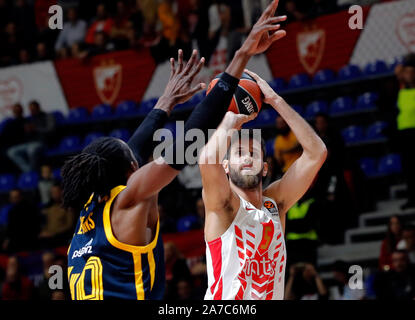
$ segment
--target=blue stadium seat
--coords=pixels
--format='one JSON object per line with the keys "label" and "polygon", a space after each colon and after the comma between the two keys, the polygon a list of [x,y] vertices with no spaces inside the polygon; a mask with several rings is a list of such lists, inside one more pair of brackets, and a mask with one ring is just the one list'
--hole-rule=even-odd
{"label": "blue stadium seat", "polygon": [[311,102],[309,105],[307,105],[305,113],[305,117],[309,119],[314,117],[315,115],[319,113],[323,113],[328,114],[328,105],[326,101],[320,100],[319,100]]}
{"label": "blue stadium seat", "polygon": [[9,192],[11,190],[16,186],[16,180],[13,174],[1,174],[0,177],[0,192],[3,193]]}
{"label": "blue stadium seat", "polygon": [[289,89],[293,89],[302,88],[307,86],[310,85],[310,79],[307,73],[301,73],[292,76],[289,81]]}
{"label": "blue stadium seat", "polygon": [[37,172],[26,172],[21,174],[18,180],[18,182],[17,184],[20,189],[25,190],[32,190],[38,188],[39,176]]}
{"label": "blue stadium seat", "polygon": [[125,142],[126,142],[130,139],[131,135],[128,129],[122,128],[118,129],[115,129],[110,132],[109,135],[111,137],[117,138],[122,140]]}
{"label": "blue stadium seat", "polygon": [[83,147],[85,147],[89,145],[92,142],[97,139],[106,136],[101,132],[92,132],[88,134],[87,134],[84,139],[83,142]]}
{"label": "blue stadium seat", "polygon": [[119,117],[134,116],[138,111],[137,104],[133,101],[129,100],[131,101],[124,101],[118,104],[115,110],[115,115]]}
{"label": "blue stadium seat", "polygon": [[364,74],[367,75],[376,75],[388,72],[388,67],[384,61],[378,60],[377,61],[370,63],[367,64],[364,69]]}
{"label": "blue stadium seat", "polygon": [[377,171],[376,160],[373,158],[363,158],[359,160],[360,167],[364,173],[367,177],[373,177],[377,175]]}
{"label": "blue stadium seat", "polygon": [[361,142],[365,140],[363,129],[359,126],[358,126],[353,125],[343,129],[341,133],[345,143],[348,144],[357,143]]}
{"label": "blue stadium seat", "polygon": [[366,139],[370,140],[385,139],[386,137],[384,134],[385,129],[387,128],[389,124],[387,122],[383,121],[378,121],[368,127],[366,131]]}
{"label": "blue stadium seat", "polygon": [[67,119],[67,123],[74,124],[78,124],[87,122],[90,118],[90,116],[87,109],[84,107],[78,107],[76,108],[70,109]]}
{"label": "blue stadium seat", "polygon": [[356,109],[363,110],[371,110],[376,109],[376,102],[378,99],[378,94],[374,92],[366,92],[358,97],[357,100],[356,105]]}
{"label": "blue stadium seat", "polygon": [[298,105],[291,105],[291,106],[296,112],[302,116],[304,116],[304,108],[302,106]]}
{"label": "blue stadium seat", "polygon": [[266,155],[267,157],[270,156],[272,157],[274,154],[274,150],[275,138],[272,138],[267,140],[265,145],[266,149]]}
{"label": "blue stadium seat", "polygon": [[61,168],[57,168],[53,169],[52,173],[53,177],[55,180],[59,180],[60,181],[62,179],[61,174]]}
{"label": "blue stadium seat", "polygon": [[334,100],[331,104],[330,109],[330,115],[333,116],[351,112],[354,111],[354,103],[352,98],[348,96],[342,96],[344,97],[339,97]]}
{"label": "blue stadium seat", "polygon": [[178,232],[185,232],[190,230],[195,229],[199,226],[197,217],[193,215],[187,215],[178,219],[176,227]]}
{"label": "blue stadium seat", "polygon": [[378,168],[379,175],[380,174],[388,175],[393,174],[400,173],[402,170],[401,159],[399,155],[397,154],[389,154],[379,159]]}
{"label": "blue stadium seat", "polygon": [[8,222],[8,220],[9,212],[13,205],[12,204],[8,204],[3,206],[0,208],[0,226],[7,226]]}
{"label": "blue stadium seat", "polygon": [[360,68],[356,65],[346,65],[339,70],[338,75],[338,80],[352,80],[360,77],[361,76],[361,72]]}
{"label": "blue stadium seat", "polygon": [[144,101],[142,101],[139,107],[138,113],[140,114],[138,115],[145,115],[151,111],[156,104],[158,100],[158,98],[154,98]]}
{"label": "blue stadium seat", "polygon": [[274,91],[279,92],[285,90],[287,88],[287,84],[285,82],[283,78],[274,78],[269,84]]}
{"label": "blue stadium seat", "polygon": [[111,106],[107,104],[101,104],[94,107],[91,114],[92,120],[97,121],[103,120],[107,120],[111,118],[112,116],[113,115]]}
{"label": "blue stadium seat", "polygon": [[80,151],[82,147],[81,144],[81,140],[79,136],[65,136],[61,141],[57,150],[59,154],[72,153]]}
{"label": "blue stadium seat", "polygon": [[327,84],[335,81],[336,79],[335,75],[333,71],[329,69],[322,69],[324,70],[320,70],[314,75],[313,80],[313,84],[316,85]]}
{"label": "blue stadium seat", "polygon": [[2,133],[2,132],[9,122],[10,123],[12,120],[12,118],[7,118],[5,119],[0,122],[0,133]]}
{"label": "blue stadium seat", "polygon": [[64,116],[62,112],[60,111],[54,111],[50,113],[54,116],[54,117],[56,125],[59,126],[64,124],[65,122],[66,121]]}

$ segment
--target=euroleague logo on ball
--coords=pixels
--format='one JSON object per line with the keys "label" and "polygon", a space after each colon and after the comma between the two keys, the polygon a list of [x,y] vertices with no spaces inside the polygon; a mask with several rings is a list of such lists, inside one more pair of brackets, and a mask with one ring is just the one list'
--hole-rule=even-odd
{"label": "euroleague logo on ball", "polygon": [[[228,110],[238,114],[245,114],[247,115],[258,112],[260,111],[262,106],[261,89],[253,78],[246,73],[243,74],[236,89],[229,107]],[[222,86],[223,81],[219,81],[222,74],[218,74],[209,84],[207,91],[207,95],[214,88],[217,83],[219,87],[226,91]]]}

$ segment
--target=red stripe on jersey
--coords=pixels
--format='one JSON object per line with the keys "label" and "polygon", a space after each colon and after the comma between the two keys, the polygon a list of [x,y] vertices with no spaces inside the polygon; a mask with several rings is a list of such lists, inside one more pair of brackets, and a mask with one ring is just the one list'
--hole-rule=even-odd
{"label": "red stripe on jersey", "polygon": [[237,247],[241,248],[239,249],[244,249],[244,245],[242,241],[237,238],[236,239],[236,243]]}
{"label": "red stripe on jersey", "polygon": [[241,229],[237,226],[235,224],[235,232],[238,237],[242,239],[243,238]]}
{"label": "red stripe on jersey", "polygon": [[222,259],[221,255],[222,247],[222,243],[221,238],[217,239],[212,241],[208,243],[209,248],[211,255],[213,271],[215,281],[211,288],[210,287],[212,295],[213,294],[218,283],[219,281],[219,287],[216,294],[215,295],[215,299],[220,289],[220,297],[222,294],[222,281],[221,277]]}
{"label": "red stripe on jersey", "polygon": [[246,241],[249,246],[253,249],[255,249],[255,245],[251,242],[248,240]]}
{"label": "red stripe on jersey", "polygon": [[248,230],[246,230],[246,233],[252,237],[255,238],[256,237],[255,234],[254,234]]}

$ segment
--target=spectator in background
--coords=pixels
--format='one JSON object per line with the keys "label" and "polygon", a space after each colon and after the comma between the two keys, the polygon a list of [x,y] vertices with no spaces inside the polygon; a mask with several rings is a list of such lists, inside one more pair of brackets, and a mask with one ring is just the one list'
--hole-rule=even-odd
{"label": "spectator in background", "polygon": [[25,198],[19,189],[10,190],[9,197],[9,201],[12,205],[9,211],[8,219],[8,223],[6,231],[6,238],[3,243],[3,250],[10,252],[14,252],[26,250],[29,250],[37,246],[37,237],[40,227],[40,215],[36,206]]}
{"label": "spectator in background", "polygon": [[[87,49],[80,52],[79,51],[78,58],[83,59],[87,59],[93,56],[106,53],[113,49],[113,45],[108,42],[108,37],[106,33],[102,31],[98,31],[94,36],[94,43],[86,48]],[[74,45],[73,50],[75,50],[75,46]]]}
{"label": "spectator in background", "polygon": [[402,231],[403,225],[402,221],[400,217],[396,215],[389,218],[387,233],[385,238],[382,242],[380,255],[379,260],[379,268],[384,271],[390,270],[392,262],[392,253],[397,249],[397,245],[402,237]]}
{"label": "spectator in background", "polygon": [[134,32],[132,23],[130,19],[131,15],[130,9],[124,1],[117,1],[117,11],[114,17],[114,23],[111,30],[110,36],[111,40],[114,44],[116,50],[124,50],[128,48],[133,44],[134,36]]}
{"label": "spectator in background", "polygon": [[96,34],[101,32],[108,36],[110,35],[112,28],[114,24],[114,20],[108,16],[106,8],[104,4],[99,4],[97,7],[96,19],[87,30],[87,34],[85,40],[86,43],[90,45],[96,45]]}
{"label": "spectator in background", "polygon": [[141,5],[139,0],[137,0],[135,6],[133,7],[130,19],[131,27],[132,31],[132,42],[133,40],[132,46],[139,46],[140,42],[140,40],[142,37],[144,32],[145,20]]}
{"label": "spectator in background", "polygon": [[19,260],[17,256],[11,256],[8,260],[6,272],[6,278],[1,291],[1,300],[29,300],[33,298],[34,291],[32,282],[28,278],[22,274],[21,267]]}
{"label": "spectator in background", "polygon": [[63,28],[60,32],[54,48],[57,53],[59,57],[64,57],[68,56],[69,50],[73,45],[82,43],[85,37],[87,30],[87,24],[85,21],[78,18],[78,14],[76,8],[73,7],[68,9],[67,17],[68,21],[64,24]]}
{"label": "spectator in background", "polygon": [[411,147],[415,138],[415,53],[411,53],[405,57],[403,63],[396,66],[395,73],[401,88],[399,92],[397,104],[399,112],[397,116],[398,141],[402,158],[403,168],[403,175],[406,179],[407,187],[407,194],[408,200],[401,208],[402,210],[415,207],[415,155]]}
{"label": "spectator in background", "polygon": [[278,132],[274,145],[274,156],[283,173],[285,173],[288,169],[300,156],[302,152],[302,149],[296,138],[294,134],[290,128],[282,117],[277,117],[276,121],[276,125]]}
{"label": "spectator in background", "polygon": [[321,199],[319,199],[315,185],[316,178],[308,190],[300,200],[289,209],[286,215],[286,230],[285,228],[286,248],[289,253],[287,262],[288,266],[300,262],[307,262],[315,265],[317,261],[317,248],[319,244],[319,237],[317,231],[320,225],[321,213],[324,209]]}
{"label": "spectator in background", "polygon": [[332,268],[333,276],[337,284],[336,289],[336,293],[333,298],[336,300],[360,300],[364,299],[365,295],[365,289],[356,289],[358,288],[352,289],[349,285],[349,280],[352,274],[349,271],[349,266],[346,262],[338,260],[333,264]]}
{"label": "spectator in background", "polygon": [[292,265],[289,269],[289,278],[286,285],[285,292],[285,300],[328,300],[328,293],[326,288],[321,278],[312,264],[306,263],[297,263],[299,264]]}
{"label": "spectator in background", "polygon": [[192,165],[188,165],[179,173],[178,177],[177,177],[180,184],[187,190],[191,197],[195,198],[194,197],[201,192],[202,188],[202,184],[199,166],[196,164]]}
{"label": "spectator in background", "polygon": [[389,271],[380,273],[375,280],[374,287],[377,299],[390,301],[397,300],[413,300],[415,297],[415,270],[413,265],[410,265],[407,252],[402,250],[397,250],[392,253],[392,269]]}
{"label": "spectator in background", "polygon": [[287,21],[291,22],[294,21],[301,21],[305,19],[306,15],[301,8],[298,8],[298,2],[297,2],[293,0],[287,0],[285,4],[285,10],[284,14],[287,15]]}
{"label": "spectator in background", "polygon": [[40,173],[40,177],[38,185],[38,189],[40,197],[41,203],[44,206],[48,204],[51,200],[51,190],[54,183],[53,174],[51,166],[47,165],[42,165],[41,168]]}
{"label": "spectator in background", "polygon": [[55,119],[53,116],[42,111],[40,105],[36,100],[29,103],[29,108],[31,115],[26,121],[24,126],[25,138],[23,143],[10,147],[7,151],[9,158],[24,172],[35,171],[38,169],[44,145],[47,141],[47,135],[54,131],[55,127]]}
{"label": "spectator in background", "polygon": [[6,148],[14,145],[19,144],[24,142],[25,138],[24,130],[26,121],[23,114],[23,106],[19,103],[15,103],[12,108],[12,117],[10,121],[6,125],[2,133],[2,144],[4,143]]}
{"label": "spectator in background", "polygon": [[34,9],[33,6],[28,4],[26,0],[16,0],[13,8],[11,14],[10,20],[15,22],[19,33],[21,34],[26,47],[32,47],[36,38],[37,26],[36,26]]}
{"label": "spectator in background", "polygon": [[26,48],[22,48],[19,50],[18,57],[18,63],[21,64],[27,64],[32,62],[32,57],[29,51],[30,50]]}
{"label": "spectator in background", "polygon": [[70,239],[74,229],[75,216],[73,211],[69,209],[64,209],[62,205],[62,189],[59,182],[55,182],[51,189],[51,202],[41,211],[46,220],[39,235],[48,246],[54,245],[56,246],[65,244],[69,238]]}
{"label": "spectator in background", "polygon": [[312,0],[311,8],[310,9],[308,15],[309,18],[314,18],[318,16],[332,13],[336,11],[337,9],[337,0]]}
{"label": "spectator in background", "polygon": [[191,278],[191,274],[186,262],[186,260],[181,253],[174,243],[170,242],[166,242],[164,245],[164,252],[166,275],[166,299],[174,299],[177,295],[177,281],[180,279],[187,279]]}
{"label": "spectator in background", "polygon": [[13,64],[18,63],[18,57],[19,51],[24,45],[24,41],[21,35],[18,31],[15,22],[8,22],[2,30],[1,29],[0,40],[2,45],[2,49],[0,52],[1,66],[7,66]]}
{"label": "spectator in background", "polygon": [[405,227],[404,227],[402,231],[402,239],[397,245],[397,249],[405,250],[407,252],[410,263],[415,265],[415,226],[413,225],[409,225]]}
{"label": "spectator in background", "polygon": [[36,298],[40,300],[51,300],[52,292],[54,292],[50,289],[49,284],[49,280],[51,276],[51,273],[49,273],[49,269],[54,263],[55,257],[54,253],[50,251],[47,251],[42,254],[43,273],[43,277],[36,289]]}
{"label": "spectator in background", "polygon": [[54,57],[53,52],[49,50],[49,49],[45,43],[43,42],[39,42],[36,46],[36,61],[43,61],[52,60]]}
{"label": "spectator in background", "polygon": [[[49,15],[46,15],[46,16],[42,24],[39,26],[36,38],[37,45],[37,47],[39,43],[43,43],[45,47],[45,50],[51,59],[54,59],[55,55],[55,51],[54,48],[55,44],[60,32],[61,31],[57,29],[53,29],[49,28]],[[39,58],[39,56],[37,60],[41,60]]]}

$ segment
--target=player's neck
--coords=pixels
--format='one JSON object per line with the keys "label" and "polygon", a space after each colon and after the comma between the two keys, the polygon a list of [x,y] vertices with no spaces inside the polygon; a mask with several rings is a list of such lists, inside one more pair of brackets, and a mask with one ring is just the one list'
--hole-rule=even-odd
{"label": "player's neck", "polygon": [[258,209],[262,209],[262,196],[263,198],[262,191],[262,183],[261,181],[257,188],[253,189],[244,189],[240,188],[235,185],[230,180],[230,184],[233,191],[234,191],[241,197],[245,200],[249,202]]}

